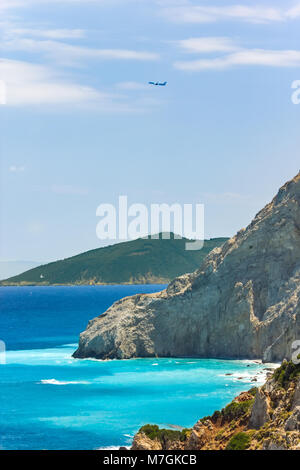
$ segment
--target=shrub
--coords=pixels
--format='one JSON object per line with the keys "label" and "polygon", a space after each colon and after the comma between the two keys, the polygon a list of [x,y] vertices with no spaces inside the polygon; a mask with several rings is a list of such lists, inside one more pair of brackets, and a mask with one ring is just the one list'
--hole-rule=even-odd
{"label": "shrub", "polygon": [[221,412],[217,410],[217,411],[214,412],[211,418],[211,421],[215,423],[218,419],[222,417],[222,413]]}
{"label": "shrub", "polygon": [[226,450],[245,450],[249,447],[251,439],[250,435],[244,432],[239,432],[232,437],[226,447]]}
{"label": "shrub", "polygon": [[174,441],[182,441],[180,442],[186,441],[190,433],[190,430],[185,428],[181,431],[165,429],[160,429],[157,425],[153,425],[147,424],[140,428],[140,432],[144,433],[148,437],[152,440],[157,440],[161,442]]}
{"label": "shrub", "polygon": [[221,440],[223,437],[225,430],[223,429],[224,430],[220,430],[217,434],[215,438],[217,440]]}
{"label": "shrub", "polygon": [[297,365],[290,361],[290,362],[285,361],[282,364],[279,368],[275,370],[274,374],[274,378],[277,383],[283,388],[287,388],[288,385],[290,381],[297,377],[300,373],[300,366],[299,364]]}
{"label": "shrub", "polygon": [[153,440],[157,438],[159,433],[159,428],[157,425],[153,425],[147,424],[140,428],[139,432],[145,433],[144,434],[148,437]]}
{"label": "shrub", "polygon": [[250,389],[249,392],[253,397],[257,397],[256,396],[258,389],[257,387],[254,387]]}
{"label": "shrub", "polygon": [[225,420],[235,420],[241,417],[249,411],[252,407],[255,399],[253,397],[253,399],[242,402],[237,402],[233,401],[222,410],[222,414]]}

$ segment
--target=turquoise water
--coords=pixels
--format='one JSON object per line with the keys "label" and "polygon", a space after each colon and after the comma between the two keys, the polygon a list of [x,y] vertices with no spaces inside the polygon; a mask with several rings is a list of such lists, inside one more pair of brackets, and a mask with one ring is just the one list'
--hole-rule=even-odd
{"label": "turquoise water", "polygon": [[145,423],[155,423],[165,426],[181,425],[185,427],[193,425],[197,419],[222,407],[240,392],[253,386],[252,379],[257,376],[258,384],[264,382],[266,366],[249,361],[182,359],[139,359],[120,361],[74,360],[71,356],[77,345],[73,340],[86,325],[88,319],[104,311],[108,302],[136,292],[161,290],[163,286],[104,286],[92,288],[0,288],[1,305],[0,318],[0,339],[6,340],[8,347],[5,365],[0,365],[0,449],[91,449],[129,445],[136,430]]}

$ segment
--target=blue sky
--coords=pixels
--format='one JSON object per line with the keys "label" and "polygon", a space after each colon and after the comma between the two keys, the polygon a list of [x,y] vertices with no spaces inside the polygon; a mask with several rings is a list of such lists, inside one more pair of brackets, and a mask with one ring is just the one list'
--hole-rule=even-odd
{"label": "blue sky", "polygon": [[[212,0],[2,0],[0,7],[1,48],[0,78],[6,82],[6,105],[1,105],[1,260],[27,259],[41,262],[66,257],[104,244],[96,238],[96,208],[101,203],[117,203],[118,195],[128,195],[129,203],[205,203],[205,237],[230,236],[248,224],[257,211],[272,198],[279,186],[299,172],[300,108],[291,102],[291,83],[300,78],[300,2]],[[167,80],[168,87],[149,87],[148,80]]]}

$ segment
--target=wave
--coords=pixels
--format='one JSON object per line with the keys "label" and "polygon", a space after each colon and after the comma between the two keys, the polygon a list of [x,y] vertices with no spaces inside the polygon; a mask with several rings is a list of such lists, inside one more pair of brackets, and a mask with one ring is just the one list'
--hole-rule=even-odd
{"label": "wave", "polygon": [[266,382],[267,378],[271,371],[276,369],[275,364],[268,364],[270,367],[258,370],[242,371],[234,371],[236,372],[218,374],[219,377],[225,377],[229,380],[233,380],[235,382],[250,383],[256,382],[258,386]]}
{"label": "wave", "polygon": [[54,379],[43,379],[38,383],[43,384],[60,385],[67,385],[88,384],[91,382],[83,381],[61,381]]}
{"label": "wave", "polygon": [[125,448],[129,450],[130,450],[131,446],[117,445],[119,446],[113,446],[101,447],[94,450],[119,450],[121,446],[122,447]]}

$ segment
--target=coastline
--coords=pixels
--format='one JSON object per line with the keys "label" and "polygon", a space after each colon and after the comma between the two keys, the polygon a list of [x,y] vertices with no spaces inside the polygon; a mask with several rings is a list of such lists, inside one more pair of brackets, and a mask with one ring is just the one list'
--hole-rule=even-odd
{"label": "coastline", "polygon": [[217,410],[212,414],[199,419],[192,428],[171,429],[163,428],[156,424],[144,424],[134,436],[131,450],[162,451],[186,450],[190,451],[243,450],[300,450],[300,365],[284,360],[280,366],[271,374],[267,378],[266,382],[261,386],[252,388],[242,392],[234,398],[231,402],[221,409]]}
{"label": "coastline", "polygon": [[90,283],[89,281],[80,283],[64,283],[52,284],[44,282],[38,283],[28,283],[24,282],[20,283],[7,283],[4,281],[0,281],[0,287],[82,287],[105,286],[126,286],[137,285],[135,286],[142,285],[167,285],[172,281],[170,280],[162,279],[158,279],[158,280],[146,282],[141,281],[121,283]]}
{"label": "coastline", "polygon": [[[268,362],[264,363],[262,359],[252,359],[242,358],[242,359],[231,357],[194,357],[190,356],[174,357],[155,357],[157,356],[149,357],[133,357],[124,359],[110,358],[103,359],[99,358],[90,357],[80,358],[71,356],[72,360],[81,361],[93,361],[101,363],[118,362],[118,361],[127,362],[131,362],[141,360],[149,360],[149,361],[162,359],[179,360],[190,360],[190,365],[196,360],[201,360],[205,361],[209,360],[224,361],[234,361],[247,364],[246,367],[253,365],[265,365],[264,369],[258,373],[259,374],[252,377],[257,379],[260,378],[264,379],[261,384],[267,380],[267,376],[273,371],[281,365],[278,361],[278,363]],[[224,376],[235,378],[237,381],[241,381],[246,378],[250,376],[248,375],[242,376],[242,374],[236,374],[237,376],[236,378],[234,374],[225,374]],[[222,374],[219,376],[223,376]]]}

